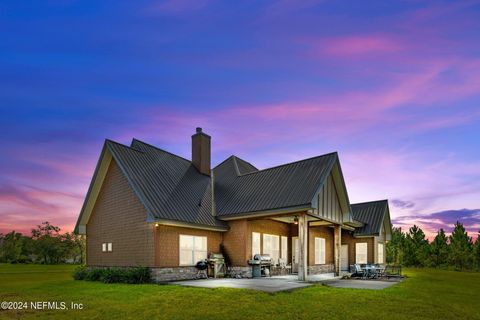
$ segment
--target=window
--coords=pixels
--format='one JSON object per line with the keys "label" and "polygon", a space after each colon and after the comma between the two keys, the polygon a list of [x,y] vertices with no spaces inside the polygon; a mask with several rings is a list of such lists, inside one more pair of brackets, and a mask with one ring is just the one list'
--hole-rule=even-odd
{"label": "window", "polygon": [[325,239],[323,238],[315,237],[315,264],[325,264]]}
{"label": "window", "polygon": [[281,257],[284,261],[286,263],[288,259],[287,254],[288,256],[288,238],[284,236],[282,236],[281,239]]}
{"label": "window", "polygon": [[102,243],[102,252],[112,252],[112,243]]}
{"label": "window", "polygon": [[382,264],[384,263],[384,244],[382,243],[378,243],[378,254],[377,263]]}
{"label": "window", "polygon": [[207,237],[196,236],[184,235],[180,235],[180,265],[195,265],[198,261],[203,260],[207,258]]}
{"label": "window", "polygon": [[356,243],[356,263],[361,264],[366,264],[367,262],[367,243]]}
{"label": "window", "polygon": [[252,259],[255,254],[260,254],[261,252],[260,235],[260,233],[252,232]]}
{"label": "window", "polygon": [[276,264],[278,262],[280,251],[280,237],[276,235],[263,234],[263,254],[268,254],[272,258],[272,262]]}

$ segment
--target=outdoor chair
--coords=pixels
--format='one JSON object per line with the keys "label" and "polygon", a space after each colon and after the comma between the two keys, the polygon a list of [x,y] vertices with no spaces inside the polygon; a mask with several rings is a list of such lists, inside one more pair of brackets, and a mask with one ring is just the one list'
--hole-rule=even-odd
{"label": "outdoor chair", "polygon": [[355,264],[354,267],[355,265],[355,274],[363,279],[365,279],[366,275],[366,272],[364,268],[363,270],[359,264]]}

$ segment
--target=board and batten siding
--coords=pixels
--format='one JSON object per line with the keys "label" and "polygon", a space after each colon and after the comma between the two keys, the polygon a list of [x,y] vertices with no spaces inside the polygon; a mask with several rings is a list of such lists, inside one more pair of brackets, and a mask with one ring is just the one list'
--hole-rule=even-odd
{"label": "board and batten siding", "polygon": [[334,181],[333,180],[332,175],[329,175],[324,185],[320,191],[317,196],[317,206],[314,212],[321,217],[337,222],[342,223],[343,221],[343,215]]}

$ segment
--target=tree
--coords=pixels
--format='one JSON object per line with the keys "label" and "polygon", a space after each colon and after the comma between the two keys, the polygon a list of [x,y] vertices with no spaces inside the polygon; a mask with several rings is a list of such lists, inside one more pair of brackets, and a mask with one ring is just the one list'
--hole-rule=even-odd
{"label": "tree", "polygon": [[395,226],[392,230],[392,240],[387,243],[386,247],[387,259],[387,263],[391,263],[399,265],[403,264],[404,254],[405,248],[405,234],[403,233],[401,228],[395,228]]}
{"label": "tree", "polygon": [[64,250],[61,246],[61,239],[59,235],[60,228],[52,225],[47,221],[40,224],[42,225],[37,225],[37,229],[32,229],[32,238],[34,241],[34,251],[41,260],[42,263],[47,264],[58,263],[62,254]]}
{"label": "tree", "polygon": [[22,235],[22,234],[15,231],[10,232],[0,238],[0,261],[5,262],[15,263],[20,262],[25,262],[30,260],[29,255],[30,255],[29,248],[29,238]]}
{"label": "tree", "polygon": [[431,244],[431,252],[432,262],[435,267],[445,266],[448,262],[449,250],[448,239],[443,229],[440,229],[436,236]]}
{"label": "tree", "polygon": [[408,233],[406,234],[405,249],[405,265],[410,266],[424,266],[428,265],[429,261],[429,249],[428,242],[422,229],[415,225],[410,228]]}
{"label": "tree", "polygon": [[473,245],[471,237],[469,237],[462,223],[458,222],[455,225],[454,229],[450,237],[450,244],[451,248],[450,253],[450,263],[460,270],[463,270],[467,268],[471,267],[473,258]]}
{"label": "tree", "polygon": [[477,235],[477,238],[475,243],[474,252],[474,257],[477,270],[478,269],[480,269],[480,230]]}
{"label": "tree", "polygon": [[79,235],[72,233],[65,233],[62,237],[63,242],[65,246],[68,250],[65,254],[65,258],[71,258],[73,263],[78,263],[83,264],[85,260],[85,253],[86,245],[85,236]]}

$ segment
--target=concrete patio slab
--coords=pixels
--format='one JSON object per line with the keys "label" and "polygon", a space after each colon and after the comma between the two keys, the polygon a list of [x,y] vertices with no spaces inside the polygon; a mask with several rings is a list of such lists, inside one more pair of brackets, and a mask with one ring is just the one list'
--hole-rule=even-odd
{"label": "concrete patio slab", "polygon": [[244,278],[240,279],[231,278],[219,279],[210,279],[192,280],[172,282],[172,284],[195,287],[210,288],[217,288],[221,287],[245,289],[257,290],[271,293],[293,290],[310,286],[311,284],[303,282],[294,281],[287,279],[280,279],[271,277],[273,278],[262,278],[248,279]]}
{"label": "concrete patio slab", "polygon": [[367,289],[374,290],[382,290],[392,286],[402,281],[392,281],[370,280],[359,280],[341,279],[336,280],[331,280],[322,282],[324,285],[332,287],[341,288]]}
{"label": "concrete patio slab", "polygon": [[[326,274],[308,275],[307,278],[306,282],[321,282],[327,280],[339,279],[337,276],[336,278],[334,273],[324,273]],[[289,274],[291,275],[272,276],[271,279],[280,279],[292,281],[298,281],[298,275],[296,274]]]}

